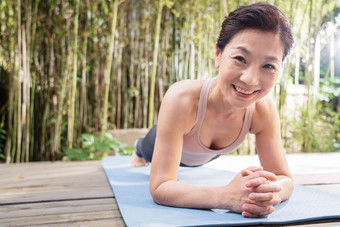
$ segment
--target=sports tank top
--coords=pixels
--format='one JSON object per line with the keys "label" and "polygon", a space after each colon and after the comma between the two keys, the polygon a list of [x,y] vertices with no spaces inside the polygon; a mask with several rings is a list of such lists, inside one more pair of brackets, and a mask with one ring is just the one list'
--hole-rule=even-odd
{"label": "sports tank top", "polygon": [[245,113],[243,121],[243,125],[241,130],[238,136],[234,142],[228,146],[222,149],[217,150],[213,150],[206,147],[202,144],[199,137],[201,128],[204,118],[207,106],[208,96],[209,91],[212,83],[216,78],[210,78],[205,80],[201,89],[196,118],[193,128],[189,132],[184,135],[183,141],[183,145],[181,163],[190,166],[195,166],[204,164],[208,162],[216,156],[222,154],[230,153],[238,148],[244,140],[246,136],[250,131],[252,115],[253,111],[253,105],[247,107]]}

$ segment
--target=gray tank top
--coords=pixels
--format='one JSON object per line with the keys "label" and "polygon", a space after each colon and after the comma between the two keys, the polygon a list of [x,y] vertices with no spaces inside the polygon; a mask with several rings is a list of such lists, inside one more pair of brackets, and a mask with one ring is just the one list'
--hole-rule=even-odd
{"label": "gray tank top", "polygon": [[181,163],[182,163],[188,166],[193,166],[205,164],[215,157],[216,155],[229,153],[237,149],[241,144],[244,140],[250,129],[253,110],[253,104],[246,109],[242,128],[240,133],[235,141],[231,144],[223,149],[215,150],[210,149],[204,146],[199,139],[200,131],[205,114],[206,110],[209,90],[212,83],[215,78],[210,78],[205,80],[201,90],[197,113],[196,119],[193,127],[190,132],[184,135],[183,147],[182,154]]}

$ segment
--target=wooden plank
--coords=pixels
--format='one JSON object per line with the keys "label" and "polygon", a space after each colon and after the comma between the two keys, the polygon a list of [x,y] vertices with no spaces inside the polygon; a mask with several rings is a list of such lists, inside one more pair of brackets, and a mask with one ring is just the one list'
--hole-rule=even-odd
{"label": "wooden plank", "polygon": [[115,198],[109,199],[86,199],[82,200],[62,201],[35,203],[20,204],[14,205],[0,206],[0,219],[7,218],[20,217],[24,217],[40,215],[65,214],[75,212],[83,212],[96,211],[113,210],[118,211],[118,207]]}
{"label": "wooden plank", "polygon": [[113,199],[98,199],[88,200],[66,201],[39,203],[23,204],[7,206],[0,206],[0,226],[21,226],[44,225],[67,225],[69,226],[73,224],[79,225],[81,223],[86,226],[93,226],[97,224],[114,224],[120,226],[124,226],[116,201]]}
{"label": "wooden plank", "polygon": [[36,187],[27,187],[19,188],[21,187],[13,188],[6,188],[6,190],[0,190],[0,205],[20,203],[49,201],[64,200],[72,199],[73,200],[77,199],[92,198],[103,198],[114,197],[111,188],[107,185],[100,185],[97,187],[93,187],[86,185],[74,183],[71,184],[59,183],[54,182],[53,184],[49,185],[44,184]]}
{"label": "wooden plank", "polygon": [[40,216],[41,215],[28,217],[10,218],[6,218],[0,221],[2,226],[35,226],[39,225],[46,226],[54,225],[61,226],[59,225],[74,226],[79,226],[79,223],[95,222],[102,221],[115,223],[119,223],[120,226],[125,226],[121,218],[121,217],[111,211],[98,211],[94,212],[85,212],[65,214],[56,214]]}
{"label": "wooden plank", "polygon": [[[103,226],[112,227],[124,227],[126,226],[123,221],[124,220],[118,219],[112,219],[108,220],[93,220],[81,222],[82,221],[73,222],[69,222],[52,224],[48,224],[49,227],[68,227],[73,226],[80,227],[78,226],[87,227],[105,227]],[[46,226],[46,224],[38,225],[40,224],[34,226]]]}
{"label": "wooden plank", "polygon": [[101,161],[93,161],[89,162],[60,162],[50,163],[46,162],[42,163],[17,164],[11,165],[0,165],[0,177],[2,180],[0,187],[0,205],[3,204],[35,201],[63,200],[72,199],[113,197],[113,194],[101,165]]}

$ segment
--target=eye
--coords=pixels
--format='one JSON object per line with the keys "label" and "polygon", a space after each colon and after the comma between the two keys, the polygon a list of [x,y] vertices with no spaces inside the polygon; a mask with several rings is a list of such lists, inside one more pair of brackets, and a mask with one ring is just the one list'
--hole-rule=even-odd
{"label": "eye", "polygon": [[270,64],[266,64],[265,66],[264,64],[264,68],[275,70],[276,70],[276,67],[275,66]]}
{"label": "eye", "polygon": [[246,63],[245,57],[244,59],[242,56],[236,56],[235,59],[243,63]]}

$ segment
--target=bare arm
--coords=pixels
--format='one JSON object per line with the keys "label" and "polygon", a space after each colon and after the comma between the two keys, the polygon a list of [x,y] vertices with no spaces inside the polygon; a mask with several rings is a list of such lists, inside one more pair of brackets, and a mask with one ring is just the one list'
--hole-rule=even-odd
{"label": "bare arm", "polygon": [[[196,108],[194,106],[190,107],[190,96],[188,101],[182,94],[178,94],[178,86],[177,90],[173,89],[169,89],[162,103],[160,110],[157,128],[157,133],[151,169],[150,180],[150,192],[155,202],[160,204],[179,207],[206,208],[214,208],[218,206],[218,196],[215,191],[219,191],[222,188],[214,187],[203,187],[192,185],[182,182],[177,182],[177,173],[180,162],[183,142],[183,135],[192,128],[194,120],[195,112],[192,111]],[[215,193],[214,199],[210,196]],[[181,96],[180,100],[178,96]]]}
{"label": "bare arm", "polygon": [[[270,98],[266,96],[267,100],[264,100],[267,105],[264,111],[265,119],[268,119],[261,125],[265,126],[256,134],[256,145],[259,157],[261,164],[265,170],[273,173],[277,175],[282,189],[278,194],[282,201],[283,201],[289,198],[292,192],[294,185],[290,171],[288,165],[282,143],[280,129],[280,122],[278,114],[275,106]],[[264,119],[260,120],[263,122]]]}
{"label": "bare arm", "polygon": [[[293,190],[294,185],[288,166],[282,144],[280,133],[280,123],[277,111],[270,97],[266,97],[257,103],[254,113],[252,129],[256,136],[256,145],[259,158],[264,170],[273,173],[277,176],[278,181],[274,183],[268,183],[267,179],[259,178],[255,178],[249,182],[249,187],[253,188],[255,193],[251,193],[250,197],[255,205],[250,205],[249,209],[244,209],[246,212],[246,216],[250,217],[257,216],[253,214],[259,206],[274,205],[289,198]],[[271,188],[273,184],[274,184],[282,189],[278,192],[273,193]]]}

